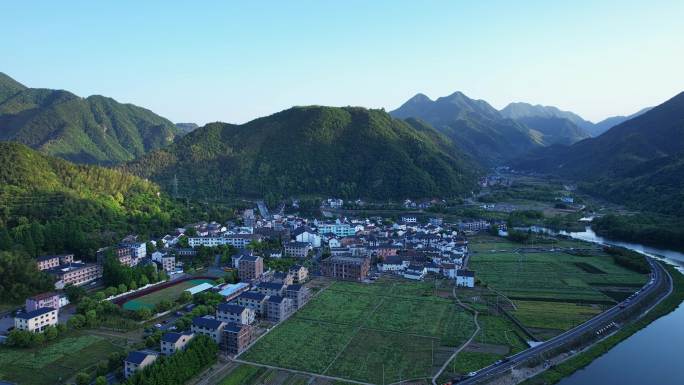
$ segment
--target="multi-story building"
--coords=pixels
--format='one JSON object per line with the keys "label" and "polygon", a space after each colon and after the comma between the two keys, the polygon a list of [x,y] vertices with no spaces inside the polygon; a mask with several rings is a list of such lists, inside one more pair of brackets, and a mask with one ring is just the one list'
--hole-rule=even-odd
{"label": "multi-story building", "polygon": [[285,243],[283,247],[285,256],[293,257],[298,258],[307,258],[308,254],[312,249],[311,243],[307,242],[303,242],[294,241]]}
{"label": "multi-story building", "polygon": [[267,296],[263,294],[258,292],[251,291],[240,294],[237,298],[237,303],[241,306],[247,307],[253,309],[257,315],[264,315],[266,312],[266,304]]}
{"label": "multi-story building", "polygon": [[298,284],[300,284],[306,281],[308,277],[308,268],[305,267],[301,265],[296,264],[292,266],[291,266],[289,270],[289,271],[293,276],[293,283]]}
{"label": "multi-story building", "polygon": [[473,288],[475,285],[475,275],[474,271],[469,270],[465,269],[459,269],[456,273],[456,285],[460,287],[464,287]]}
{"label": "multi-story building", "polygon": [[165,272],[170,272],[175,270],[175,257],[169,254],[156,251],[152,253],[152,261],[156,262]]}
{"label": "multi-story building", "polygon": [[36,258],[37,266],[39,270],[48,270],[57,267],[61,264],[66,264],[74,262],[74,254],[65,254],[63,255],[57,255],[41,256]]}
{"label": "multi-story building", "polygon": [[238,269],[239,275],[242,280],[250,280],[259,278],[263,273],[263,258],[256,256],[249,256],[245,255],[240,258]]}
{"label": "multi-story building", "polygon": [[458,225],[459,230],[463,231],[476,232],[486,230],[490,227],[490,222],[483,220],[472,220],[474,221],[463,222],[459,222]]}
{"label": "multi-story building", "polygon": [[262,241],[264,237],[259,234],[234,234],[232,235],[204,236],[190,237],[188,238],[189,246],[194,248],[199,246],[212,247],[223,245],[230,245],[237,248],[244,248],[252,242],[258,242]]}
{"label": "multi-story building", "polygon": [[205,316],[206,317],[197,317],[193,318],[191,328],[192,333],[205,335],[209,337],[214,340],[217,344],[221,344],[222,340],[222,335],[225,323],[219,320],[213,318],[209,318]]}
{"label": "multi-story building", "polygon": [[[118,245],[122,248],[127,248],[130,250],[131,258],[135,261],[139,260],[146,257],[147,253],[146,243],[137,241],[137,237],[133,236],[128,236]],[[137,262],[133,262],[134,264]]]}
{"label": "multi-story building", "polygon": [[48,326],[55,326],[58,322],[58,310],[53,308],[46,307],[18,314],[14,320],[14,327],[18,330],[22,330],[32,332],[42,332]]}
{"label": "multi-story building", "polygon": [[273,277],[272,281],[274,282],[281,283],[285,285],[290,285],[294,283],[294,274],[289,271],[287,272],[277,272],[273,273]]}
{"label": "multi-story building", "polygon": [[244,351],[252,341],[255,334],[253,328],[249,325],[238,323],[229,323],[224,329],[224,345],[229,354],[238,354]]}
{"label": "multi-story building", "polygon": [[326,259],[321,262],[321,273],[325,276],[345,280],[362,280],[366,279],[370,268],[370,257],[333,256]]}
{"label": "multi-story building", "polygon": [[283,295],[287,286],[281,283],[273,282],[264,282],[259,284],[257,288],[259,292],[267,296],[278,295],[278,296]]}
{"label": "multi-story building", "polygon": [[114,250],[116,256],[120,263],[125,266],[129,266],[130,267],[134,265],[134,261],[132,255],[131,249],[127,247],[115,247]]}
{"label": "multi-story building", "polygon": [[255,312],[253,309],[239,305],[230,303],[222,303],[218,305],[216,316],[217,319],[226,323],[239,323],[248,325],[253,323],[255,319]]}
{"label": "multi-story building", "polygon": [[127,379],[133,375],[136,371],[140,370],[149,365],[153,363],[158,357],[158,355],[151,352],[135,351],[130,351],[128,355],[124,361],[124,377]]}
{"label": "multi-story building", "polygon": [[306,287],[302,285],[291,285],[286,288],[285,296],[292,300],[293,309],[298,309],[302,307],[310,298],[310,290]]}
{"label": "multi-story building", "polygon": [[187,334],[171,332],[168,332],[163,334],[160,340],[160,349],[161,353],[168,356],[173,354],[177,351],[185,349],[186,345],[191,341],[195,334]]}
{"label": "multi-story building", "polygon": [[278,296],[270,296],[267,301],[267,320],[275,323],[280,322],[284,320],[291,315],[293,306],[292,304],[292,300],[289,298]]}
{"label": "multi-story building", "polygon": [[356,234],[356,228],[347,223],[342,223],[338,221],[333,223],[318,223],[316,226],[318,230],[318,234],[327,234],[331,233],[339,237],[344,237],[354,235]]}
{"label": "multi-story building", "polygon": [[33,311],[42,308],[48,308],[59,309],[63,301],[61,299],[62,296],[58,293],[54,292],[46,292],[48,293],[43,293],[30,297],[26,299],[25,304],[26,311]]}
{"label": "multi-story building", "polygon": [[55,287],[61,289],[70,284],[77,286],[85,284],[100,278],[102,277],[103,271],[102,265],[96,264],[87,264],[79,262],[74,262],[66,264],[62,264],[57,267],[48,270],[48,273],[56,277]]}

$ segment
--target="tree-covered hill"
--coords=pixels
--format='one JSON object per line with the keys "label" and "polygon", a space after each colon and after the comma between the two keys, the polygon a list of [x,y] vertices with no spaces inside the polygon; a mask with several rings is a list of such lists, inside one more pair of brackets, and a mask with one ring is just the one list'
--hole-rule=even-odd
{"label": "tree-covered hill", "polygon": [[21,144],[10,142],[0,142],[0,250],[20,249],[31,255],[45,253],[71,251],[85,257],[94,257],[94,252],[97,248],[118,241],[119,237],[129,232],[145,234],[156,233],[180,224],[186,215],[185,209],[161,193],[154,183],[119,171],[91,165],[76,165],[64,160],[42,154]]}
{"label": "tree-covered hill", "polygon": [[472,189],[478,168],[445,137],[426,124],[416,120],[406,121],[395,119],[383,111],[349,107],[341,108],[310,106],[293,108],[240,125],[213,123],[193,131],[172,145],[149,154],[126,165],[126,169],[157,182],[169,191],[198,198],[215,199],[231,196],[283,197],[294,195],[331,195],[349,198],[364,197],[379,199],[415,197],[459,196]]}
{"label": "tree-covered hill", "polygon": [[586,188],[613,201],[629,204],[634,207],[667,214],[684,215],[683,199],[684,195],[684,139],[684,93],[680,93],[671,99],[641,115],[617,125],[598,137],[584,140],[569,146],[554,146],[535,151],[515,162],[515,168],[560,176],[584,182]]}
{"label": "tree-covered hill", "polygon": [[410,118],[417,118],[426,121],[450,139],[459,148],[482,164],[488,166],[504,163],[509,160],[543,144],[542,138],[536,133],[524,125],[503,116],[494,108],[485,101],[471,99],[459,91],[433,101],[423,94],[419,94],[410,99],[397,109],[391,112],[392,116],[403,119]]}
{"label": "tree-covered hill", "polygon": [[4,74],[0,73],[0,140],[17,141],[45,153],[80,163],[112,164],[130,160],[143,154],[171,143],[180,131],[173,123],[146,109],[130,104],[119,103],[113,99],[97,95],[84,98],[79,97],[67,91],[59,90],[27,88]]}

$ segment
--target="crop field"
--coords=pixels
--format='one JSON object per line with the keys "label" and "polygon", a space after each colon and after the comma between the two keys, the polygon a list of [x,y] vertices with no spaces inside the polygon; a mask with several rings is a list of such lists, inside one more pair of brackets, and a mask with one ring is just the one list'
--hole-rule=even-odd
{"label": "crop field", "polygon": [[515,301],[517,308],[513,313],[518,320],[528,327],[550,329],[567,330],[582,323],[603,311],[599,306],[574,303],[536,301]]}
{"label": "crop field", "polygon": [[503,357],[504,356],[492,353],[488,353],[467,351],[463,351],[458,354],[456,358],[450,362],[445,371],[439,379],[438,383],[444,383],[454,377],[460,375],[466,375],[469,373],[490,365]]}
{"label": "crop field", "polygon": [[24,385],[50,385],[64,382],[78,372],[106,359],[112,352],[123,351],[122,347],[107,339],[91,335],[78,335],[74,336],[68,336],[40,348],[24,349],[0,348],[0,379]]}
{"label": "crop field", "polygon": [[[438,297],[433,293],[444,288],[432,282],[413,282],[384,279],[372,284],[337,282],[314,298],[303,308],[264,337],[240,358],[247,361],[373,383],[390,383],[408,379],[430,377],[447,358],[455,346],[460,346],[474,331],[473,316],[457,306],[453,299]],[[521,342],[512,335],[508,338],[508,327],[491,327],[492,341],[501,341],[512,349],[517,349]]]}
{"label": "crop field", "polygon": [[614,299],[603,293],[600,289],[607,286],[628,287],[639,286],[645,282],[647,277],[614,264],[610,256],[577,256],[559,252],[525,253],[512,253],[480,253],[472,255],[470,265],[477,273],[477,277],[513,299],[528,300],[560,300],[570,302],[599,303],[606,304],[614,303]]}
{"label": "crop field", "polygon": [[128,301],[123,304],[123,308],[127,310],[138,310],[142,308],[146,308],[153,309],[155,305],[163,300],[175,301],[183,291],[191,287],[204,283],[214,283],[213,281],[206,279],[196,279],[187,281],[168,287],[162,289]]}

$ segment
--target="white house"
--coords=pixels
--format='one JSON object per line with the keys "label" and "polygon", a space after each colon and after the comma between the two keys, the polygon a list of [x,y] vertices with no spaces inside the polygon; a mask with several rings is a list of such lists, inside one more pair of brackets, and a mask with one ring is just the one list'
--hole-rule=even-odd
{"label": "white house", "polygon": [[460,287],[464,287],[473,288],[475,285],[475,279],[474,272],[466,269],[461,269],[457,271],[456,280],[456,285]]}
{"label": "white house", "polygon": [[408,267],[410,263],[406,260],[402,260],[396,256],[389,256],[382,262],[378,264],[378,270],[384,272],[391,272],[404,271]]}
{"label": "white house", "polygon": [[403,274],[403,277],[408,279],[415,280],[422,280],[426,274],[427,272],[424,266],[410,264],[406,269]]}
{"label": "white house", "polygon": [[413,224],[417,223],[417,217],[413,216],[402,216],[401,218],[402,222],[406,223],[407,224]]}
{"label": "white house", "polygon": [[302,242],[302,243],[306,242],[310,243],[312,247],[317,248],[321,246],[321,236],[320,236],[305,226],[304,228],[295,230],[294,232],[295,238],[297,242]]}

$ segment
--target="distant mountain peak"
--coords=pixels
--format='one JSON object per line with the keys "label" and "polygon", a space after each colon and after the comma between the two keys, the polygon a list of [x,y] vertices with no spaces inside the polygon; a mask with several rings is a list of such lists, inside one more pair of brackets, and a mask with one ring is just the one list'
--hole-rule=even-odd
{"label": "distant mountain peak", "polygon": [[432,100],[426,95],[422,93],[418,93],[415,95],[406,102],[407,103],[417,104],[418,103],[432,102]]}

